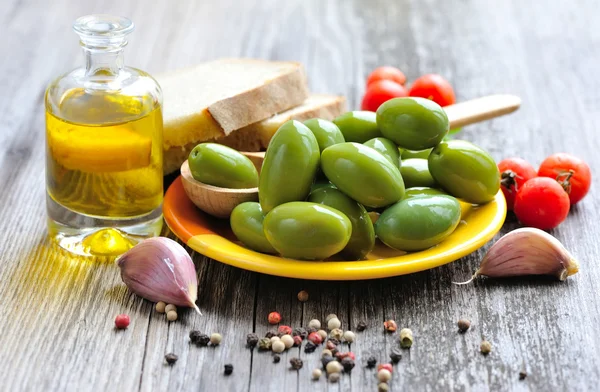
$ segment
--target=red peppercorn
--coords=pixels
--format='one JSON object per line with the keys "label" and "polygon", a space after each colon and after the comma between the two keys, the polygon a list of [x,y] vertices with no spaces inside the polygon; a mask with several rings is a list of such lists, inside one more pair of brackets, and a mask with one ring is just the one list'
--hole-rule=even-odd
{"label": "red peppercorn", "polygon": [[387,363],[379,364],[377,370],[380,371],[381,369],[385,369],[389,371],[391,373],[393,372],[393,368],[391,364]]}
{"label": "red peppercorn", "polygon": [[116,316],[115,320],[115,324],[116,328],[121,329],[125,329],[129,326],[130,322],[130,317],[126,314],[121,314]]}
{"label": "red peppercorn", "polygon": [[384,329],[388,332],[395,332],[397,329],[397,325],[395,321],[390,319],[384,322]]}
{"label": "red peppercorn", "polygon": [[339,352],[335,354],[335,356],[341,363],[341,360],[347,357],[353,359],[351,360],[356,360],[355,355],[353,352]]}
{"label": "red peppercorn", "polygon": [[352,359],[352,360],[356,360],[355,354],[352,352],[348,352],[346,356]]}
{"label": "red peppercorn", "polygon": [[322,342],[323,341],[321,336],[316,332],[313,332],[309,334],[307,339],[313,343],[317,345],[320,345]]}
{"label": "red peppercorn", "polygon": [[298,335],[294,336],[293,335],[294,345],[295,346],[300,346],[302,343],[302,337]]}
{"label": "red peppercorn", "polygon": [[280,334],[287,335],[291,335],[292,333],[292,328],[289,326],[283,325],[278,327],[278,333]]}
{"label": "red peppercorn", "polygon": [[271,312],[268,316],[268,322],[271,324],[278,324],[281,320],[282,319],[281,315],[277,312]]}

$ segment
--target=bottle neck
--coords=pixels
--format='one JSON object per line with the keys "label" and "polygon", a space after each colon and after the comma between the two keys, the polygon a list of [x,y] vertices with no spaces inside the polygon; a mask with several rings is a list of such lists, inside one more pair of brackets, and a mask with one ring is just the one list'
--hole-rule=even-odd
{"label": "bottle neck", "polygon": [[114,50],[103,50],[91,49],[84,46],[83,49],[85,58],[86,76],[103,75],[116,75],[121,72],[124,66],[124,51],[122,47]]}

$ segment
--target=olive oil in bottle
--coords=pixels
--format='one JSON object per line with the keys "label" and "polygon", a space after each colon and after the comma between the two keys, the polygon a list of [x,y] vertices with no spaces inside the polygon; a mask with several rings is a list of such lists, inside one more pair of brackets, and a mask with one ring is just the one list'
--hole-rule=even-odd
{"label": "olive oil in bottle", "polygon": [[86,66],[73,70],[51,83],[46,92],[46,172],[48,227],[50,237],[62,247],[78,254],[104,256],[116,256],[126,251],[141,239],[159,234],[162,226],[162,139],[163,125],[161,108],[162,96],[160,88],[154,79],[145,72],[123,65],[123,53],[127,36],[133,29],[133,24],[128,19],[103,15],[93,15],[79,18],[74,25],[86,58]]}

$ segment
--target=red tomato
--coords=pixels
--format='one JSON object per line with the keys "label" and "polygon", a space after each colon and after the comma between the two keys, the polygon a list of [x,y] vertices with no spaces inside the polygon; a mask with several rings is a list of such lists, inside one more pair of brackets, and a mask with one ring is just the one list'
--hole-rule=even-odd
{"label": "red tomato", "polygon": [[379,80],[391,80],[403,86],[406,82],[406,78],[402,71],[396,67],[388,66],[383,66],[377,68],[368,76],[366,84],[368,87],[372,83]]}
{"label": "red tomato", "polygon": [[420,97],[432,100],[442,106],[446,106],[454,104],[456,100],[454,91],[450,83],[441,76],[437,74],[426,74],[415,80],[409,91],[409,95],[413,97]]}
{"label": "red tomato", "polygon": [[555,180],[545,177],[536,177],[527,181],[518,192],[515,200],[514,211],[517,217],[524,225],[533,227],[544,230],[555,228],[566,219],[570,208],[570,203],[568,195],[564,190]]}
{"label": "red tomato", "polygon": [[404,97],[408,96],[406,89],[401,85],[395,82],[388,80],[378,80],[369,85],[361,103],[361,109],[376,112],[379,106],[390,99],[400,97]]}
{"label": "red tomato", "polygon": [[508,210],[513,210],[515,197],[518,191],[526,181],[537,176],[537,173],[534,167],[529,163],[523,159],[519,158],[507,158],[498,163],[498,167],[501,175],[501,188],[506,200]]}
{"label": "red tomato", "polygon": [[572,155],[565,153],[557,153],[546,158],[542,163],[537,174],[542,177],[548,177],[553,178],[558,181],[568,194],[570,199],[571,204],[575,204],[585,197],[589,190],[591,185],[591,171],[589,166],[582,160]]}

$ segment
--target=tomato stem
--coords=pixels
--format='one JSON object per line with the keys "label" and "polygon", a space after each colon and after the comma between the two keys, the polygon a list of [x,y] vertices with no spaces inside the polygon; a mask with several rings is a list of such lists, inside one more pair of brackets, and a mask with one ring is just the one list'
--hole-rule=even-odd
{"label": "tomato stem", "polygon": [[571,190],[571,185],[570,180],[571,178],[574,174],[574,170],[571,169],[567,171],[560,171],[557,176],[556,180],[563,188],[567,194],[570,194]]}

